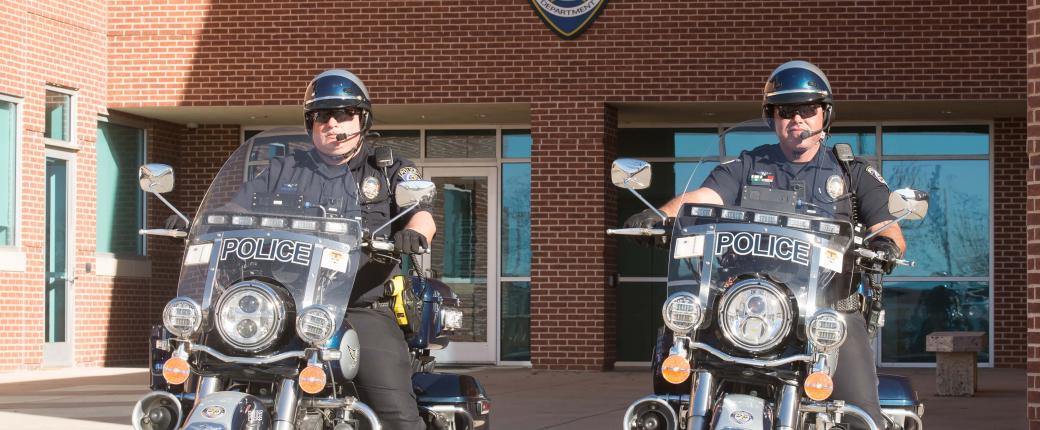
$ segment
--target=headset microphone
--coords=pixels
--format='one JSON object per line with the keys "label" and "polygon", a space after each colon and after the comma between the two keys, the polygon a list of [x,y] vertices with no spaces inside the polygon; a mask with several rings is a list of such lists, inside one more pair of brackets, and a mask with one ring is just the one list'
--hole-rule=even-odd
{"label": "headset microphone", "polygon": [[802,140],[804,140],[810,137],[818,134],[824,131],[824,129],[817,129],[819,130],[811,131],[803,131],[800,133],[798,137]]}
{"label": "headset microphone", "polygon": [[356,132],[354,133],[339,133],[335,135],[337,141],[343,141],[361,134],[361,132]]}

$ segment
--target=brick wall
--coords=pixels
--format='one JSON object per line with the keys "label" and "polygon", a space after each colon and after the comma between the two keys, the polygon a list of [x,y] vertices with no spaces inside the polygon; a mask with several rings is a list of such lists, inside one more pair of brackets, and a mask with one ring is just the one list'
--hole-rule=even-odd
{"label": "brick wall", "polygon": [[[20,241],[15,250],[26,255],[25,272],[0,272],[0,311],[3,321],[0,331],[0,371],[39,366],[42,357],[44,309],[43,290],[44,256],[45,168],[44,125],[45,85],[49,84],[78,89],[75,114],[70,125],[76,132],[75,171],[75,206],[68,209],[74,220],[74,253],[78,256],[93,256],[94,250],[95,123],[99,112],[103,112],[106,86],[104,1],[73,1],[62,6],[17,1],[6,3],[0,10],[0,18],[4,23],[0,32],[0,93],[20,98],[24,120],[21,125],[20,160],[21,184]],[[94,362],[101,347],[96,327],[99,322],[92,312],[99,309],[108,288],[102,280],[85,271],[86,258],[77,258],[74,270],[77,307],[76,320],[84,325],[75,332],[77,363],[88,364]]]}
{"label": "brick wall", "polygon": [[994,120],[992,161],[993,177],[994,238],[993,293],[993,320],[994,362],[997,367],[1025,367],[1026,347],[1026,220],[1026,186],[1024,181],[1028,160],[1025,149],[1026,131],[1024,118],[1002,118]]}
{"label": "brick wall", "polygon": [[531,361],[535,367],[581,370],[602,370],[612,368],[615,356],[614,326],[615,290],[606,280],[614,271],[614,240],[605,236],[605,229],[614,225],[616,203],[614,189],[607,183],[605,173],[616,154],[617,117],[615,108],[594,101],[557,99],[531,105],[532,140],[531,219],[532,264],[531,271]]}
{"label": "brick wall", "polygon": [[1026,120],[1027,132],[1025,152],[1028,158],[1028,165],[1025,175],[1027,189],[1025,239],[1027,244],[1026,275],[1028,284],[1026,297],[1027,307],[1026,321],[1027,333],[1027,383],[1027,414],[1030,429],[1035,430],[1040,429],[1040,3],[1036,0],[1028,0],[1027,22],[1026,53],[1028,83],[1026,89],[1028,107]]}
{"label": "brick wall", "polygon": [[[1023,4],[1018,1],[869,1],[850,5],[840,2],[800,1],[785,2],[727,1],[706,5],[687,1],[612,1],[588,31],[576,41],[561,41],[542,24],[525,1],[499,0],[466,4],[450,1],[366,2],[325,2],[318,12],[291,2],[207,2],[203,0],[153,3],[119,0],[110,2],[109,106],[233,105],[295,105],[307,80],[320,70],[334,66],[346,67],[362,76],[377,102],[395,104],[541,101],[558,95],[593,94],[605,101],[715,101],[756,99],[764,78],[775,65],[792,58],[810,59],[826,70],[841,100],[988,99],[1020,99],[1022,95]],[[808,43],[805,21],[820,23],[811,33],[820,43]]]}

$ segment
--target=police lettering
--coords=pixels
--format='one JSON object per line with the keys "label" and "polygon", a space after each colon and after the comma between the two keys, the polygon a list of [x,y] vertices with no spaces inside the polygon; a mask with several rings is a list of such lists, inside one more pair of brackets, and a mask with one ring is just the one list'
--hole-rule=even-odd
{"label": "police lettering", "polygon": [[313,244],[305,242],[271,238],[228,238],[223,240],[220,256],[221,261],[227,260],[231,255],[243,260],[277,261],[285,263],[292,263],[309,267],[312,255]]}
{"label": "police lettering", "polygon": [[781,236],[776,236],[759,233],[739,232],[741,233],[721,232],[716,235],[715,254],[720,255],[729,250],[739,255],[749,255],[772,258],[789,261],[805,266],[809,265],[811,245],[807,242]]}

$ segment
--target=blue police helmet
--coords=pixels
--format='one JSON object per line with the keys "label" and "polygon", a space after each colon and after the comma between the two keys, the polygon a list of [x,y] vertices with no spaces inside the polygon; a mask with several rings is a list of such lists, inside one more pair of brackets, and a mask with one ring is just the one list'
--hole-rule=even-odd
{"label": "blue police helmet", "polygon": [[362,129],[367,130],[372,126],[373,118],[368,90],[362,81],[357,76],[350,72],[342,69],[332,69],[321,73],[313,78],[308,85],[305,92],[303,105],[307,130],[310,134],[313,123],[311,112],[318,110],[344,108],[354,108],[362,110]]}
{"label": "blue police helmet", "polygon": [[824,127],[829,128],[832,119],[833,101],[831,87],[824,73],[816,66],[806,61],[794,60],[785,63],[776,68],[767,80],[763,92],[763,114],[768,122],[772,126],[772,107],[776,105],[805,103],[816,102],[824,105],[825,120]]}

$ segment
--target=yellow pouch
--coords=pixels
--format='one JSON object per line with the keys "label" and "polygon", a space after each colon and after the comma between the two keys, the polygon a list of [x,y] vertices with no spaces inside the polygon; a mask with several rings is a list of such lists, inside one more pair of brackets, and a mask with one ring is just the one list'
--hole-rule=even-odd
{"label": "yellow pouch", "polygon": [[392,290],[391,294],[392,300],[392,308],[398,323],[401,326],[408,326],[408,319],[405,310],[405,306],[403,294],[404,288],[404,276],[398,275],[391,278],[392,286]]}

